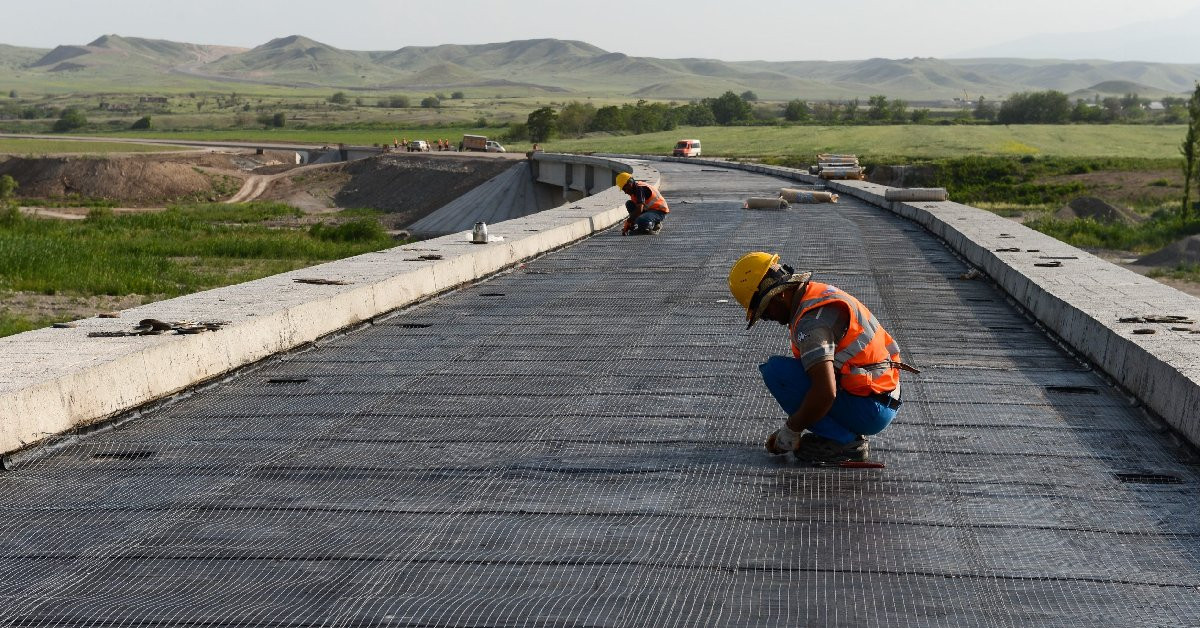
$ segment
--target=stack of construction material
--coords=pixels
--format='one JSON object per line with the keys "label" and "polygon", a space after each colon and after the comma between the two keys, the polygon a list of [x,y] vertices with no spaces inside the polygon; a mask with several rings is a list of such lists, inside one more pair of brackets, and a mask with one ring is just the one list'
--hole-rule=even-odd
{"label": "stack of construction material", "polygon": [[863,169],[860,165],[857,156],[852,154],[818,154],[815,172],[810,167],[810,173],[815,174],[824,179],[853,179],[860,180],[865,178]]}
{"label": "stack of construction material", "polygon": [[780,197],[790,203],[837,203],[839,198],[837,194],[822,190],[803,190],[791,188],[780,188]]}

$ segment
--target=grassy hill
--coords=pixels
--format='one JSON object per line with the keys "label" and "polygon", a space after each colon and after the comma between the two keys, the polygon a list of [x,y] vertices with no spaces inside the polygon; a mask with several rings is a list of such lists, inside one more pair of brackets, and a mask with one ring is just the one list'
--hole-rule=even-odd
{"label": "grassy hill", "polygon": [[[60,45],[29,65],[29,69],[44,69],[48,72],[87,69],[93,69],[99,72],[107,70],[167,70],[182,65],[207,63],[228,55],[237,55],[245,49],[222,46],[211,46],[131,37],[127,38],[116,35],[104,35],[86,45]],[[69,62],[69,67],[61,67]]]}
{"label": "grassy hill", "polygon": [[252,85],[365,90],[453,89],[474,86],[504,86],[534,93],[569,93],[580,96],[639,97],[683,100],[751,90],[764,100],[865,98],[877,94],[914,101],[948,100],[965,96],[998,99],[1015,92],[1055,89],[1069,93],[1123,81],[1142,96],[1186,93],[1200,77],[1200,65],[1130,62],[1005,59],[871,59],[856,61],[730,62],[714,59],[661,59],[610,52],[580,41],[538,39],[476,45],[409,46],[392,51],[347,51],[298,35],[279,38],[249,50],[105,34],[87,45],[61,45],[49,51],[0,45],[0,67],[13,69],[0,78],[0,86],[47,91],[74,89],[208,86],[232,83]]}
{"label": "grassy hill", "polygon": [[345,51],[296,34],[288,37],[278,38],[240,54],[228,55],[216,61],[193,69],[199,74],[215,77],[258,80],[265,83],[343,86],[363,86],[391,82],[397,78],[396,73],[376,63],[370,52]]}
{"label": "grassy hill", "polygon": [[0,44],[0,70],[7,72],[15,72],[23,68],[30,66],[47,53],[48,51],[44,49],[12,46],[3,44]]}

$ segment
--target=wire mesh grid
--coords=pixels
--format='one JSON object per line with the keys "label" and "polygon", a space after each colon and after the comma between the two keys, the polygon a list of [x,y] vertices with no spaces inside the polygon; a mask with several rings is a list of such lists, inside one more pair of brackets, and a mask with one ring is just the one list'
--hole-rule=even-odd
{"label": "wire mesh grid", "polygon": [[[661,235],[622,238],[612,230],[508,273],[232,379],[1,476],[0,624],[65,626],[800,625],[951,626],[1195,625],[1200,622],[1196,463],[1134,405],[1039,331],[985,282],[958,280],[965,268],[944,246],[912,224],[851,200],[781,212],[747,212],[730,199],[772,192],[787,183],[746,173],[664,164],[673,211]],[[888,462],[885,470],[817,469],[764,454],[761,440],[784,418],[757,378],[756,363],[787,350],[783,329],[765,323],[748,332],[724,285],[728,268],[744,251],[768,249],[866,301],[924,375],[905,378],[905,403],[895,424],[872,440],[873,457]]]}

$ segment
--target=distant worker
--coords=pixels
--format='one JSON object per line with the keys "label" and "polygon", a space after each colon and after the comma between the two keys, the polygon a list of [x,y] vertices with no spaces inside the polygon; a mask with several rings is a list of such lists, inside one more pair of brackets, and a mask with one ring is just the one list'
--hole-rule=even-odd
{"label": "distant worker", "polygon": [[791,267],[779,264],[780,256],[754,251],[737,260],[727,278],[732,295],[746,310],[748,329],[759,319],[774,321],[789,328],[792,356],[771,356],[759,368],[766,386],[788,416],[783,426],[767,437],[766,448],[774,456],[791,452],[800,460],[812,463],[832,463],[867,460],[870,451],[866,436],[879,433],[893,421],[901,402],[899,370],[918,371],[902,363],[898,346],[862,302],[836,287],[811,280],[812,272],[795,273]]}
{"label": "distant worker", "polygon": [[621,172],[616,177],[616,184],[622,191],[630,196],[630,200],[624,203],[629,214],[622,228],[622,235],[627,235],[631,233],[657,233],[661,228],[662,222],[670,211],[665,199],[655,187],[647,183],[633,179],[632,175],[626,172]]}

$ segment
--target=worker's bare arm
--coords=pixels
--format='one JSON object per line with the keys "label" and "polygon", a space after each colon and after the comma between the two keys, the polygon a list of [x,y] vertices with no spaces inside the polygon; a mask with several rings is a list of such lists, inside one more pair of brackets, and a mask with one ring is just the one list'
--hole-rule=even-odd
{"label": "worker's bare arm", "polygon": [[790,415],[786,423],[788,428],[798,433],[810,427],[828,414],[834,402],[836,395],[836,383],[832,361],[822,361],[809,368],[807,372],[811,380],[811,387],[800,406],[795,412]]}

